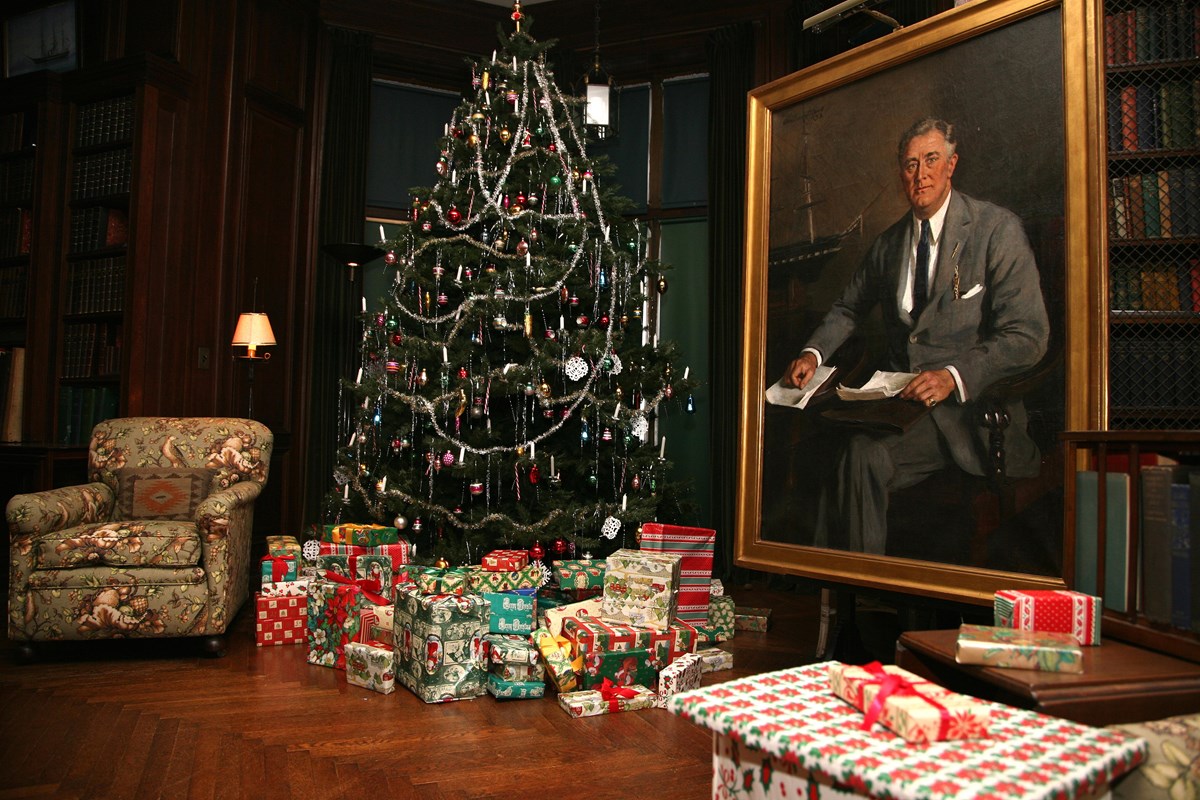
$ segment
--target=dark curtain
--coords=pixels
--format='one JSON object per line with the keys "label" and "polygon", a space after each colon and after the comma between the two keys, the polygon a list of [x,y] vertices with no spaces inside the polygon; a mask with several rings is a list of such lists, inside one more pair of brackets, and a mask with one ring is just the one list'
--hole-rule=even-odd
{"label": "dark curtain", "polygon": [[[329,72],[319,212],[319,245],[362,241],[364,227],[366,171],[372,74],[372,35],[338,28],[326,30]],[[356,344],[358,340],[362,271],[356,269],[354,282],[348,279],[346,266],[319,252],[313,306],[313,362],[305,482],[305,521],[321,523],[323,499],[331,491],[337,444],[349,435],[344,428],[340,384],[357,362]]]}
{"label": "dark curtain", "polygon": [[715,32],[706,44],[710,81],[709,148],[709,218],[711,347],[712,359],[712,519],[718,533],[714,557],[714,575],[728,577],[732,569],[737,487],[737,424],[741,390],[741,344],[744,285],[743,245],[746,172],[746,137],[747,93],[754,87],[755,49],[754,29],[751,23],[742,23]]}

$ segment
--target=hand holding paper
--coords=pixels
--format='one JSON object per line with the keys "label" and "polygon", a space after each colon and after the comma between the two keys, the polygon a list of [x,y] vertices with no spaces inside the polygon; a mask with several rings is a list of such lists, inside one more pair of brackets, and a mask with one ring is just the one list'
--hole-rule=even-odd
{"label": "hand holding paper", "polygon": [[830,378],[836,371],[836,367],[822,365],[816,369],[812,377],[803,389],[798,389],[784,384],[782,379],[766,390],[765,396],[768,403],[775,405],[788,406],[803,410],[815,394]]}

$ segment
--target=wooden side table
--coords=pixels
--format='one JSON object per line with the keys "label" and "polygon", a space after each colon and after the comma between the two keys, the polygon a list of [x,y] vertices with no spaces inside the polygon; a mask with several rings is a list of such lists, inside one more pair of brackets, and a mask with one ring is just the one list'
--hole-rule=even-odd
{"label": "wooden side table", "polygon": [[897,642],[895,664],[955,691],[1095,726],[1150,720],[1200,711],[1200,665],[1110,639],[1099,646],[1083,647],[1083,674],[1061,673],[959,664],[954,660],[958,629],[902,633]]}

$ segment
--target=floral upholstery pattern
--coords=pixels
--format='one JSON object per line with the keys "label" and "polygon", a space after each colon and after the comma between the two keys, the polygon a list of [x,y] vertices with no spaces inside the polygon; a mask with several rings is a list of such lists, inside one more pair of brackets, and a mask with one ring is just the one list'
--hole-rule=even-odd
{"label": "floral upholstery pattern", "polygon": [[[95,426],[89,447],[89,484],[12,497],[6,510],[10,536],[10,561],[8,634],[14,640],[85,639],[142,636],[194,636],[222,634],[247,597],[254,502],[268,478],[273,433],[258,421],[233,418],[168,418],[138,417],[107,420]],[[189,520],[128,520],[116,518],[117,471],[124,467],[209,470],[212,475],[208,493]]]}

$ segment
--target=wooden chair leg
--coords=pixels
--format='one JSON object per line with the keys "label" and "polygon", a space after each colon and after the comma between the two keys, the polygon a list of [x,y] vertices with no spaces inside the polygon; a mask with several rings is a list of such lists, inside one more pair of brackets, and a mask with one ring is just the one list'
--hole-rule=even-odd
{"label": "wooden chair leg", "polygon": [[227,643],[225,635],[215,635],[201,638],[201,650],[203,655],[210,658],[223,658],[227,653]]}
{"label": "wooden chair leg", "polygon": [[24,641],[14,643],[14,659],[17,664],[24,665],[32,664],[37,661],[37,653],[33,642]]}

